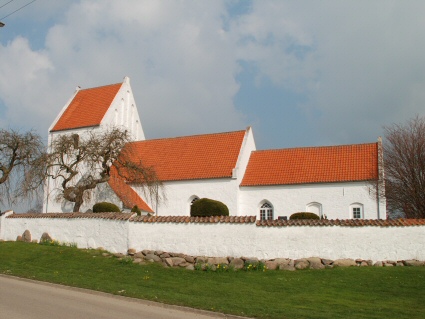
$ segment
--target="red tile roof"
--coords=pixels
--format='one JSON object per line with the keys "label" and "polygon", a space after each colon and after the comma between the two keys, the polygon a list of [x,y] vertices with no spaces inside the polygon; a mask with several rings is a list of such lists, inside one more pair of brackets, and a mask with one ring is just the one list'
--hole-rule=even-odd
{"label": "red tile roof", "polygon": [[190,180],[197,179],[222,178],[232,177],[232,170],[236,165],[245,135],[245,131],[230,132],[160,139],[141,141],[132,143],[131,147],[134,148],[134,152],[146,167],[153,167],[160,181]]}
{"label": "red tile roof", "polygon": [[250,158],[241,186],[279,185],[334,182],[363,181],[377,179],[378,173],[378,143],[371,143],[369,144],[346,145],[338,146],[297,148],[259,151],[252,152]]}
{"label": "red tile roof", "polygon": [[101,121],[116,95],[122,84],[120,83],[99,87],[79,90],[51,131],[56,131],[94,126],[100,125]]}
{"label": "red tile roof", "polygon": [[113,165],[111,168],[111,176],[108,182],[109,185],[116,194],[124,204],[125,207],[132,208],[137,205],[140,210],[151,213],[153,211],[145,201],[125,182],[124,178],[120,177],[117,172],[116,168]]}

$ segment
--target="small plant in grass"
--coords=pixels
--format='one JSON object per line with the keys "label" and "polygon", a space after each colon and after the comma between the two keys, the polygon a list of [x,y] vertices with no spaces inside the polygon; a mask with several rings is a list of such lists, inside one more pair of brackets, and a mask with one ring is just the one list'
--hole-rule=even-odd
{"label": "small plant in grass", "polygon": [[55,246],[62,246],[60,242],[57,240],[44,240],[39,242],[40,245]]}
{"label": "small plant in grass", "polygon": [[216,270],[216,266],[212,264],[207,263],[205,264],[204,265],[204,270],[207,272],[215,271]]}
{"label": "small plant in grass", "polygon": [[215,271],[217,270],[217,266],[212,264],[207,263],[203,263],[199,262],[194,265],[194,269],[200,271],[204,271],[208,272]]}
{"label": "small plant in grass", "polygon": [[226,264],[218,264],[216,267],[216,272],[228,272],[229,270],[229,266]]}
{"label": "small plant in grass", "polygon": [[133,263],[133,259],[130,257],[128,256],[124,256],[126,257],[121,258],[120,263],[124,265],[132,264]]}
{"label": "small plant in grass", "polygon": [[44,240],[39,242],[40,245],[53,246],[70,247],[78,248],[77,247],[77,243],[74,242],[70,243],[61,242],[57,240]]}
{"label": "small plant in grass", "polygon": [[267,269],[266,265],[262,262],[258,262],[246,261],[243,268],[242,269],[246,271],[263,271],[263,272],[267,270]]}

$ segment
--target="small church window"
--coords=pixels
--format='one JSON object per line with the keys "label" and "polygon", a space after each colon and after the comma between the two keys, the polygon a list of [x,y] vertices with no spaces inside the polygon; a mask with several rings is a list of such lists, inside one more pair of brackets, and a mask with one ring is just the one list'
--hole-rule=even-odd
{"label": "small church window", "polygon": [[360,219],[361,217],[361,211],[360,207],[353,207],[353,218],[356,219]]}
{"label": "small church window", "polygon": [[363,217],[363,205],[359,203],[355,203],[351,205],[350,204],[351,216],[354,219],[362,219]]}
{"label": "small church window", "polygon": [[260,220],[273,220],[273,208],[270,203],[266,202],[260,207]]}

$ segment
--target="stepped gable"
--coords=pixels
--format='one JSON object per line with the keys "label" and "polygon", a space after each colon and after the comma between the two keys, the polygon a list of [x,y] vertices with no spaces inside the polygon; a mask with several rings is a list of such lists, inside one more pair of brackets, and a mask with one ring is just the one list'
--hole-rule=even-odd
{"label": "stepped gable", "polygon": [[378,143],[370,143],[368,144],[359,144],[335,146],[296,148],[256,151],[252,152],[250,158],[241,186],[287,185],[293,184],[326,183],[360,181],[376,180],[378,177]]}
{"label": "stepped gable", "polygon": [[105,114],[122,85],[121,83],[79,90],[74,97],[53,128],[50,132],[72,129],[96,126],[99,126]]}

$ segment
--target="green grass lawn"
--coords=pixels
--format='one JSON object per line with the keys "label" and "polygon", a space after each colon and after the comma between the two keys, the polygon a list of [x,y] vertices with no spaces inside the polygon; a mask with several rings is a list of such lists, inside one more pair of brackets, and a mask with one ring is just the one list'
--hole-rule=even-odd
{"label": "green grass lawn", "polygon": [[80,250],[72,247],[50,246],[17,242],[0,242],[0,273],[107,292],[132,297],[250,317],[269,318],[425,318],[425,267],[359,267],[318,270],[249,272],[207,272],[168,268],[153,264],[143,266],[119,261],[115,258],[102,257],[99,250]]}

